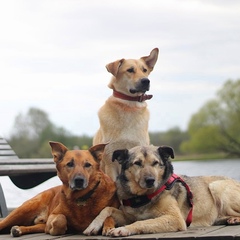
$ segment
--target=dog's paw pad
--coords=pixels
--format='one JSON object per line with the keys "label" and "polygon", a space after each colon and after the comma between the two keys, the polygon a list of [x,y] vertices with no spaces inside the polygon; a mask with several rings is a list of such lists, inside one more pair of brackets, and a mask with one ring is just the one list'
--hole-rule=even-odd
{"label": "dog's paw pad", "polygon": [[230,225],[239,225],[240,223],[240,217],[231,217],[227,220],[227,224]]}
{"label": "dog's paw pad", "polygon": [[12,237],[18,237],[22,235],[22,233],[19,226],[13,226],[11,229],[10,233]]}

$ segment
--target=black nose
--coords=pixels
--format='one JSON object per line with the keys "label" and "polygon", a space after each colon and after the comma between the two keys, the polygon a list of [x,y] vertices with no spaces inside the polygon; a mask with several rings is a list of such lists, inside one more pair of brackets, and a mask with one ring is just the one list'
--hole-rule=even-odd
{"label": "black nose", "polygon": [[155,179],[152,177],[148,177],[145,179],[146,185],[149,189],[150,188],[154,186]]}
{"label": "black nose", "polygon": [[142,78],[141,81],[141,83],[143,87],[148,88],[150,83],[150,80],[147,78]]}
{"label": "black nose", "polygon": [[75,178],[74,181],[75,188],[80,189],[82,189],[84,186],[85,179],[83,177],[79,177],[79,176]]}

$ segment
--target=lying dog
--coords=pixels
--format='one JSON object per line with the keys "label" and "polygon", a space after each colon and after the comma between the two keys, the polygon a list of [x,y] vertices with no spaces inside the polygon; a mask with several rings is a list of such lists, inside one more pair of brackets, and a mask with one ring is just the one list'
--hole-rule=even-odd
{"label": "lying dog", "polygon": [[[105,206],[114,206],[118,207],[118,201],[115,193],[116,191],[115,183],[99,169],[99,165],[105,145],[106,144],[100,144],[92,147],[88,150],[68,150],[63,144],[56,142],[50,142],[52,149],[52,154],[56,163],[57,173],[63,184],[45,191],[32,198],[13,211],[4,219],[0,223],[0,232],[11,228],[11,235],[15,237],[30,233],[45,232],[54,235],[62,235],[67,231],[82,232],[100,212]],[[108,219],[105,226],[107,228],[114,226],[112,220]]]}
{"label": "lying dog", "polygon": [[105,104],[100,109],[98,114],[100,123],[100,127],[93,140],[93,145],[101,143],[109,143],[106,147],[104,153],[103,160],[101,163],[101,167],[105,173],[111,177],[115,181],[117,176],[120,172],[120,165],[111,161],[113,151],[117,149],[126,148],[131,148],[137,145],[149,145],[149,139],[148,130],[149,112],[145,100],[150,99],[153,95],[147,95],[144,93],[150,89],[150,81],[148,77],[150,73],[153,69],[157,60],[159,50],[156,48],[151,51],[150,55],[139,59],[123,59],[110,63],[106,67],[107,69],[113,76],[108,86],[113,90],[113,95],[106,100]]}
{"label": "lying dog", "polygon": [[221,176],[208,176],[196,177],[178,176],[173,173],[173,167],[168,157],[174,158],[173,149],[166,146],[158,147],[150,146],[144,147],[138,146],[128,150],[118,150],[113,153],[113,160],[117,160],[121,165],[121,172],[116,183],[117,187],[118,197],[122,203],[121,210],[109,207],[105,208],[83,233],[87,235],[96,234],[101,227],[103,222],[107,217],[112,216],[119,227],[103,232],[105,235],[114,236],[125,236],[144,233],[155,233],[186,230],[188,225],[195,226],[206,226],[224,224],[240,224],[240,183],[232,179]]}

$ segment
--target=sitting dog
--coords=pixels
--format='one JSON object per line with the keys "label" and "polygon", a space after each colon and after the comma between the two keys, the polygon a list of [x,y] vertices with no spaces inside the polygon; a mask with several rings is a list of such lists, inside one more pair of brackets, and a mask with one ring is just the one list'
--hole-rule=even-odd
{"label": "sitting dog", "polygon": [[[65,234],[67,230],[71,232],[82,232],[100,212],[105,206],[114,206],[118,207],[118,201],[116,195],[116,190],[115,183],[106,175],[100,169],[100,163],[105,144],[100,144],[92,147],[88,150],[68,150],[63,144],[56,142],[50,142],[53,157],[56,164],[57,172],[58,176],[62,182],[61,186],[54,187],[41,193],[24,203],[19,207],[14,210],[4,219],[0,223],[0,232],[11,229],[11,235],[17,237],[29,233],[36,233],[45,232],[54,235],[60,235]],[[107,228],[112,227],[113,222],[108,218],[105,227]]]}
{"label": "sitting dog", "polygon": [[127,236],[135,234],[168,232],[186,230],[188,225],[195,226],[206,226],[224,224],[240,224],[240,183],[232,179],[221,176],[204,176],[196,177],[178,176],[173,173],[173,167],[168,157],[174,158],[174,153],[171,147],[164,146],[160,147],[150,146],[138,146],[128,150],[116,150],[113,154],[113,160],[117,160],[121,165],[121,172],[116,182],[117,186],[117,191],[119,199],[122,203],[120,209],[109,207],[105,208],[83,233],[87,235],[96,234],[107,217],[112,216],[119,227],[103,232],[103,234],[111,236]]}
{"label": "sitting dog", "polygon": [[109,97],[105,103],[100,109],[98,113],[100,123],[100,127],[93,140],[93,145],[101,143],[109,143],[105,149],[101,166],[102,170],[115,181],[120,171],[120,165],[116,163],[111,162],[112,154],[116,149],[129,148],[139,145],[148,145],[149,143],[148,125],[149,119],[149,112],[147,108],[147,104],[145,100],[151,99],[152,95],[147,95],[144,93],[150,89],[150,80],[147,78],[153,69],[158,58],[158,54],[159,50],[156,48],[151,51],[149,56],[142,57],[139,59],[123,59],[110,63],[106,67],[107,69],[113,76],[108,86],[113,90],[113,95]]}

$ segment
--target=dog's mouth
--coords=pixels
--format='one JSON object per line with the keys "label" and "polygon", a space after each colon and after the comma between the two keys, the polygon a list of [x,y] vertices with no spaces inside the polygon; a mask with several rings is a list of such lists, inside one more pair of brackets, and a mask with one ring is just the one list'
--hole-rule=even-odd
{"label": "dog's mouth", "polygon": [[135,88],[132,88],[129,90],[131,94],[140,93],[146,93],[144,92],[149,91],[150,87],[150,80],[147,78],[143,78],[136,84]]}
{"label": "dog's mouth", "polygon": [[88,184],[88,183],[84,177],[80,176],[78,176],[74,177],[69,183],[69,186],[72,191],[79,190],[81,190],[87,188]]}
{"label": "dog's mouth", "polygon": [[131,94],[140,93],[144,93],[149,90],[142,91],[144,90],[142,90],[140,91],[136,89],[131,89],[129,90]]}

